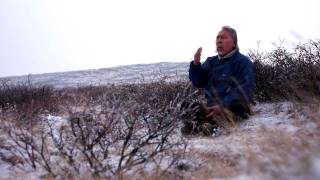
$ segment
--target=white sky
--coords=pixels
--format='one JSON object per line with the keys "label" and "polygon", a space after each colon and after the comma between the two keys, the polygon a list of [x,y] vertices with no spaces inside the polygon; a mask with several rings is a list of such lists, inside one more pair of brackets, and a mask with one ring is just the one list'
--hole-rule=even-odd
{"label": "white sky", "polygon": [[257,47],[257,41],[261,40],[261,48],[266,49],[273,47],[271,43],[276,41],[280,38],[285,38],[287,43],[291,46],[301,41],[320,38],[320,14],[318,10],[320,6],[320,0],[282,0],[232,0],[226,1],[218,0],[99,0],[17,0],[0,0],[0,76],[29,74],[110,67],[120,65],[144,63],[151,63],[163,61],[175,62],[190,61],[198,47],[203,47],[203,61],[208,56],[215,56],[215,38],[222,25],[229,25],[237,29],[240,49],[244,53]]}

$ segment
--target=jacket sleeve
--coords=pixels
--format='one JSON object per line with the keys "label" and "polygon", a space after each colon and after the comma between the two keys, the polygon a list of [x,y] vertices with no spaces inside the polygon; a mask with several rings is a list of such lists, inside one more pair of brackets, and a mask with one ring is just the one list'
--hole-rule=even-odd
{"label": "jacket sleeve", "polygon": [[190,64],[189,73],[189,78],[192,83],[195,87],[202,88],[203,88],[207,85],[208,79],[208,59],[202,64],[194,65],[192,61]]}
{"label": "jacket sleeve", "polygon": [[233,102],[239,100],[249,102],[253,101],[252,100],[255,87],[255,83],[256,79],[255,74],[255,68],[253,64],[248,58],[245,58],[240,61],[238,65],[236,65],[237,72],[234,73],[236,77],[232,77],[232,80],[236,87],[230,88],[229,93],[223,100],[223,106],[229,108],[232,103]]}

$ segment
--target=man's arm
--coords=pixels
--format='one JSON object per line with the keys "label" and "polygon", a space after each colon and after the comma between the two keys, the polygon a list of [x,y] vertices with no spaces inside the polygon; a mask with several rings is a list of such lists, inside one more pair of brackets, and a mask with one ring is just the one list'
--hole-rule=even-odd
{"label": "man's arm", "polygon": [[197,51],[194,56],[194,60],[190,63],[189,74],[189,78],[192,83],[195,87],[202,88],[206,86],[208,79],[208,73],[206,69],[204,69],[200,61],[201,57],[202,48],[200,47]]}

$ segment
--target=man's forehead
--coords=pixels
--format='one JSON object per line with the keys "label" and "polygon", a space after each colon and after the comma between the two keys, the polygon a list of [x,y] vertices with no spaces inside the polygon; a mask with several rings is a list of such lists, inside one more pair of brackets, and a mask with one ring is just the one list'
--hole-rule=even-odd
{"label": "man's forehead", "polygon": [[217,36],[228,35],[226,36],[231,36],[231,33],[228,31],[224,29],[220,31],[219,32]]}

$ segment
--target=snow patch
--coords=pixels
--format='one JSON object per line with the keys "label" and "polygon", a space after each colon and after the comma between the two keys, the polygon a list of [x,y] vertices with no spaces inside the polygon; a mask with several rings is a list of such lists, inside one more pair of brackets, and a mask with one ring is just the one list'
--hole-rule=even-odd
{"label": "snow patch", "polygon": [[10,165],[6,163],[1,160],[0,161],[0,179],[9,179],[10,173]]}
{"label": "snow patch", "polygon": [[47,133],[51,133],[53,134],[53,138],[57,140],[59,139],[59,132],[60,128],[66,125],[67,125],[67,119],[59,116],[48,115],[43,119],[45,119],[44,126],[45,129]]}
{"label": "snow patch", "polygon": [[318,157],[313,159],[312,160],[312,164],[311,162],[312,169],[311,167],[311,172],[313,175],[315,179],[320,179],[320,157]]}

